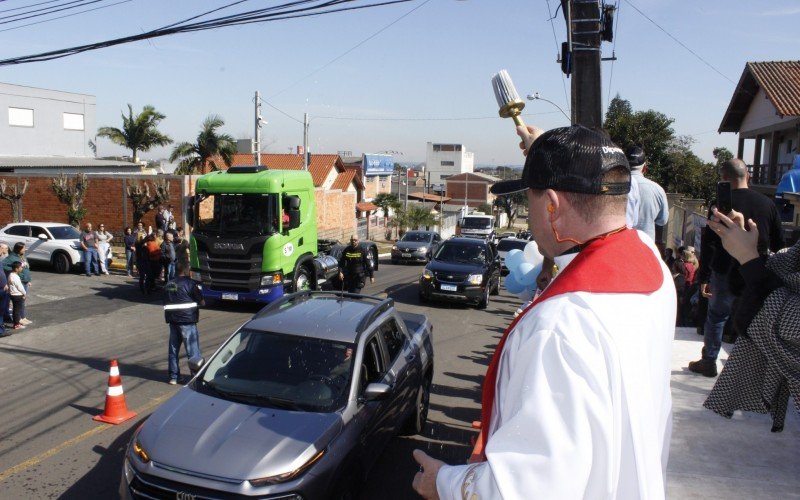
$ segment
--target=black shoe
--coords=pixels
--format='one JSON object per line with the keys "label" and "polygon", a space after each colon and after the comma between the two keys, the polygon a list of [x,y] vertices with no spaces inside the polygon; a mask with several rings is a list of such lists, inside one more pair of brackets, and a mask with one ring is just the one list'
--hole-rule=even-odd
{"label": "black shoe", "polygon": [[718,374],[716,363],[717,362],[705,359],[699,359],[701,360],[690,362],[688,365],[688,369],[693,372],[700,374],[706,377],[716,377]]}

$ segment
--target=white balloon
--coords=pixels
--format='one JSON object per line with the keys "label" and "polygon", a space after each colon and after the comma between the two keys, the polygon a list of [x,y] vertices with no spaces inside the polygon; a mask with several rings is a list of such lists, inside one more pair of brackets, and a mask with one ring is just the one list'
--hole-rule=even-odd
{"label": "white balloon", "polygon": [[543,262],[544,258],[539,251],[537,243],[535,241],[531,241],[526,244],[524,251],[524,255],[525,261],[534,265],[534,266],[538,265]]}

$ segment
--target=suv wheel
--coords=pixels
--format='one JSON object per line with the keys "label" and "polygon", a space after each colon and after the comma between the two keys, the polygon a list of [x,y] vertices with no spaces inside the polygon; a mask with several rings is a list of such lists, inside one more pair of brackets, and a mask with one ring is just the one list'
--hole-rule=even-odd
{"label": "suv wheel", "polygon": [[70,270],[71,264],[69,257],[63,253],[56,253],[52,259],[52,264],[55,271],[60,274],[65,274]]}
{"label": "suv wheel", "polygon": [[494,295],[499,295],[500,291],[500,277],[498,276],[492,288],[491,289],[491,294]]}
{"label": "suv wheel", "polygon": [[430,397],[430,389],[431,383],[427,377],[423,380],[423,384],[419,387],[415,401],[415,407],[404,424],[402,432],[403,435],[418,435],[423,432],[426,424]]}

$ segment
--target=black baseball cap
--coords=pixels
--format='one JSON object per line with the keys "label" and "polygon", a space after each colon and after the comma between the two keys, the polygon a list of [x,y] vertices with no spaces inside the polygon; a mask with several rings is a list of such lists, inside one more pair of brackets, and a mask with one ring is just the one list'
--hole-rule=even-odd
{"label": "black baseball cap", "polygon": [[605,132],[580,125],[553,129],[544,133],[533,143],[527,156],[521,179],[497,182],[489,190],[496,195],[504,195],[529,189],[553,189],[559,191],[588,194],[609,195],[627,194],[630,189],[630,177],[626,182],[603,182],[603,176],[613,168],[622,167],[630,173],[630,168],[624,152],[609,138]]}
{"label": "black baseball cap", "polygon": [[645,163],[646,159],[644,151],[641,147],[637,146],[631,146],[626,151],[626,156],[628,160],[630,167],[633,168],[643,165]]}

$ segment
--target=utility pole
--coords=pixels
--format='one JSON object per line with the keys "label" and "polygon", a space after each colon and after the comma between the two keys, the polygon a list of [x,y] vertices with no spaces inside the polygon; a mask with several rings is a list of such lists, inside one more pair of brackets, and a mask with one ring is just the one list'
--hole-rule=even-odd
{"label": "utility pole", "polygon": [[308,171],[309,165],[308,137],[308,130],[309,126],[308,113],[304,113],[304,124],[303,122],[304,130],[303,143],[304,165],[304,170]]}
{"label": "utility pole", "polygon": [[255,165],[260,166],[261,131],[262,120],[261,111],[261,103],[260,92],[256,90],[255,95],[255,138],[253,146],[253,151],[255,159]]}
{"label": "utility pole", "polygon": [[601,5],[599,0],[560,0],[565,17],[567,30],[567,42],[563,43],[560,58],[562,72],[571,77],[571,123],[592,127],[602,127],[601,71],[600,64],[602,60],[616,60],[615,54],[608,58],[601,58],[601,41],[612,41],[615,5]]}

